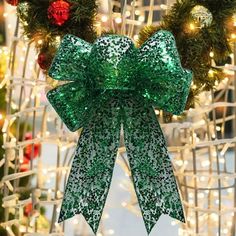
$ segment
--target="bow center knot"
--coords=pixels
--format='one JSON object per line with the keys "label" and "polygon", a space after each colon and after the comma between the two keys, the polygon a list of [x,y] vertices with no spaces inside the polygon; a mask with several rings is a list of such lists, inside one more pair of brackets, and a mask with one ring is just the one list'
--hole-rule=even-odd
{"label": "bow center knot", "polygon": [[95,80],[95,86],[97,89],[108,90],[132,90],[136,89],[132,85],[132,80],[134,79],[135,69],[134,55],[136,54],[136,49],[133,43],[130,39],[126,37],[122,37],[115,35],[109,35],[98,39],[93,46],[90,56],[93,60],[89,61],[89,72]]}

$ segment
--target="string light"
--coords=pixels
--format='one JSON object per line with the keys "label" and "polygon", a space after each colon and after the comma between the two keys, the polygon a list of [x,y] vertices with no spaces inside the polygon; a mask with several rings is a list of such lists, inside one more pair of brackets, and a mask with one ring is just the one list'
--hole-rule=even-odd
{"label": "string light", "polygon": [[122,20],[121,17],[116,17],[115,20],[116,23],[119,24],[123,21]]}
{"label": "string light", "polygon": [[108,213],[105,213],[103,217],[104,219],[108,219],[110,217]]}
{"label": "string light", "polygon": [[204,160],[206,161],[202,161],[201,164],[202,167],[208,167],[210,165],[210,161],[208,160]]}
{"label": "string light", "polygon": [[177,224],[176,221],[171,221],[171,225],[174,226]]}
{"label": "string light", "polygon": [[166,10],[168,9],[168,6],[165,4],[161,4],[160,7],[161,9]]}
{"label": "string light", "polygon": [[75,218],[73,221],[73,224],[76,225],[79,223],[78,219]]}
{"label": "string light", "polygon": [[203,182],[207,179],[203,176],[201,176],[200,179],[201,182]]}
{"label": "string light", "polygon": [[230,221],[228,221],[227,224],[227,226],[231,227],[232,226],[232,222]]}
{"label": "string light", "polygon": [[236,34],[232,33],[231,36],[232,39],[236,39]]}
{"label": "string light", "polygon": [[126,11],[126,16],[129,17],[130,17],[131,14],[130,11]]}
{"label": "string light", "polygon": [[195,25],[192,23],[189,24],[189,29],[193,31],[194,29],[195,31]]}
{"label": "string light", "polygon": [[225,159],[224,158],[220,158],[219,161],[221,164],[225,164]]}
{"label": "string light", "polygon": [[233,15],[232,19],[233,17],[232,21],[233,19],[233,26],[236,26],[236,15]]}
{"label": "string light", "polygon": [[108,232],[108,234],[112,235],[116,232],[112,229],[109,229]]}
{"label": "string light", "polygon": [[228,188],[230,189],[227,189],[228,194],[229,193],[233,193],[233,189],[232,188]]}
{"label": "string light", "polygon": [[108,21],[108,17],[106,15],[102,15],[101,20],[101,21],[105,23],[106,22]]}
{"label": "string light", "polygon": [[218,219],[218,215],[216,213],[212,213],[210,216],[213,221],[217,221]]}
{"label": "string light", "polygon": [[210,69],[208,72],[208,74],[211,78],[212,77],[214,76],[214,70]]}
{"label": "string light", "polygon": [[181,166],[184,164],[183,160],[179,160],[175,161],[176,165]]}
{"label": "string light", "polygon": [[134,35],[134,39],[136,42],[139,38],[139,36],[138,35]]}
{"label": "string light", "polygon": [[138,21],[140,22],[144,22],[145,21],[145,17],[142,15],[138,17]]}
{"label": "string light", "polygon": [[210,55],[211,58],[215,57],[214,56],[214,52],[212,50],[209,55]]}

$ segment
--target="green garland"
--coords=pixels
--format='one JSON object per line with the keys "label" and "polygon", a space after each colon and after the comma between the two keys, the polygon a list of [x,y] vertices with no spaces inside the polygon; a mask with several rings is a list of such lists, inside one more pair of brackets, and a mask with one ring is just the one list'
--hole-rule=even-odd
{"label": "green garland", "polygon": [[[175,36],[178,50],[180,54],[183,67],[192,70],[194,75],[193,85],[190,92],[188,101],[187,108],[194,106],[194,102],[197,95],[201,92],[210,90],[214,87],[216,82],[225,78],[224,73],[220,70],[212,67],[212,56],[217,64],[224,64],[231,51],[229,39],[230,37],[230,33],[226,26],[227,22],[234,15],[236,8],[236,0],[178,0],[172,7],[167,15],[163,19],[160,26],[158,27],[149,26],[142,29],[139,35],[139,45],[141,45],[159,29],[165,29],[171,31]],[[202,26],[192,13],[193,8],[199,5],[205,7],[212,15],[212,22],[208,25]],[[191,29],[191,23],[194,23],[195,28]]]}
{"label": "green garland", "polygon": [[20,1],[17,7],[17,13],[23,26],[23,30],[24,34],[32,41],[34,41],[39,52],[44,52],[50,57],[49,60],[52,60],[59,43],[56,39],[58,37],[62,37],[66,34],[72,34],[77,36],[89,42],[93,42],[96,37],[96,32],[94,28],[94,21],[97,11],[97,7],[96,0],[66,0],[70,5],[70,15],[69,20],[60,26],[53,24],[48,17],[47,11],[51,3],[56,0],[20,0]]}
{"label": "green garland", "polygon": [[[139,34],[139,45],[141,45],[154,33],[160,29],[165,29],[171,31],[175,36],[178,49],[180,54],[183,67],[188,68],[193,71],[194,75],[193,85],[190,92],[187,107],[193,107],[197,96],[200,92],[210,90],[214,88],[215,84],[225,78],[225,74],[219,69],[212,67],[212,58],[218,64],[224,64],[231,52],[229,37],[230,33],[226,26],[227,22],[234,15],[236,8],[236,0],[178,0],[163,19],[160,26],[156,27],[150,26],[145,27]],[[97,7],[96,0],[65,0],[71,4],[70,11],[70,18],[63,26],[58,26],[51,23],[47,15],[47,10],[51,2],[56,0],[20,0],[17,9],[19,17],[23,24],[24,34],[31,40],[36,42],[36,46],[40,52],[44,52],[48,55],[48,59],[51,63],[59,43],[56,39],[58,36],[62,37],[68,33],[73,34],[89,42],[93,42],[97,36],[94,27],[94,20],[97,13]],[[208,25],[202,26],[201,24],[192,13],[193,9],[197,6],[203,6],[212,14],[212,22]],[[193,30],[190,27],[193,22],[195,26]]]}

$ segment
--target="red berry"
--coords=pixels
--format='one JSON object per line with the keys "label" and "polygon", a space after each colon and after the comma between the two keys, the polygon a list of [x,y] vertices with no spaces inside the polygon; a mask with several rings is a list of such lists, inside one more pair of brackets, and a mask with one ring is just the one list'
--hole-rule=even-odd
{"label": "red berry", "polygon": [[50,67],[51,61],[51,57],[44,52],[40,52],[42,53],[39,53],[37,61],[41,69],[46,70]]}

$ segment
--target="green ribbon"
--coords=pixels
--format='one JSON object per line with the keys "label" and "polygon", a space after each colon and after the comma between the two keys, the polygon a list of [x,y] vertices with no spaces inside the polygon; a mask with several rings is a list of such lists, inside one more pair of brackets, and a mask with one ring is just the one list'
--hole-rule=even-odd
{"label": "green ribbon", "polygon": [[49,101],[69,129],[73,131],[83,127],[66,188],[59,218],[59,222],[81,213],[96,234],[111,182],[114,165],[119,145],[121,126],[124,130],[124,139],[135,188],[147,231],[149,234],[162,213],[167,214],[183,222],[185,221],[181,202],[163,134],[155,114],[153,106],[175,114],[181,113],[184,109],[192,78],[192,73],[182,68],[173,35],[169,32],[160,30],[156,33],[140,48],[136,48],[130,39],[124,36],[112,35],[101,37],[92,45],[72,35],[66,35],[62,41],[49,73],[52,78],[69,82],[49,91],[47,95]]}

